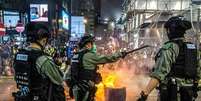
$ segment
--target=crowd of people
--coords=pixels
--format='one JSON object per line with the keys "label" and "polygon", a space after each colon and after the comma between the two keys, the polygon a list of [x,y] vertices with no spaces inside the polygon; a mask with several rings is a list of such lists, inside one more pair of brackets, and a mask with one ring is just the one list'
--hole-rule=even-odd
{"label": "crowd of people", "polygon": [[8,76],[12,76],[13,75],[13,71],[12,67],[13,59],[15,54],[18,50],[18,46],[8,42],[6,43],[4,43],[0,44],[0,75]]}
{"label": "crowd of people", "polygon": [[[0,43],[0,76],[12,76],[14,75],[13,66],[13,61],[16,54],[20,49],[25,48],[27,48],[25,47],[29,45],[28,44],[24,45],[21,45],[24,47],[21,47],[13,42],[9,42],[11,41],[8,42]],[[66,69],[66,60],[67,62],[66,53],[65,51],[67,49],[64,47],[56,47],[50,44],[48,44],[45,48],[45,52],[54,58],[56,63],[58,63],[58,64],[62,70],[63,71],[67,70]]]}

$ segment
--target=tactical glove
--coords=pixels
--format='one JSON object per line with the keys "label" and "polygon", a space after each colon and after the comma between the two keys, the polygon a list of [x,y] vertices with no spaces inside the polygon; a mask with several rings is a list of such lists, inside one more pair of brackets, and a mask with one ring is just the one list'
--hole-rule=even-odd
{"label": "tactical glove", "polygon": [[140,94],[140,98],[136,101],[146,101],[148,96],[149,95],[147,95],[142,91]]}
{"label": "tactical glove", "polygon": [[27,86],[23,86],[20,90],[20,96],[27,96],[29,93],[30,92],[28,87]]}
{"label": "tactical glove", "polygon": [[121,51],[121,58],[125,58],[127,56],[127,52],[123,51],[122,53]]}

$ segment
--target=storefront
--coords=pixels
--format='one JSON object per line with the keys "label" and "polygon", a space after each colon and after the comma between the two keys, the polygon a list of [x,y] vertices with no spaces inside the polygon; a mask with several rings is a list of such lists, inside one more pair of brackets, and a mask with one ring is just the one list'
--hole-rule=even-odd
{"label": "storefront", "polygon": [[18,34],[16,30],[15,29],[15,28],[17,24],[19,20],[20,22],[20,13],[18,11],[4,10],[3,13],[3,22],[6,29],[6,33],[4,37],[3,35],[3,42],[8,42],[15,39],[14,35],[17,35]]}

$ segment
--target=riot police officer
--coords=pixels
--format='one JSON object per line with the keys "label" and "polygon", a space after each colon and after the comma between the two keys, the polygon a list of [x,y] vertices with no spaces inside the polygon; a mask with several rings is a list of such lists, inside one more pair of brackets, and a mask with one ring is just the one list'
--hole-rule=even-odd
{"label": "riot police officer", "polygon": [[61,73],[56,66],[51,57],[44,53],[43,51],[48,41],[50,34],[49,30],[47,26],[41,23],[35,22],[31,22],[26,25],[26,27],[27,41],[31,43],[30,44],[27,48],[19,50],[14,59],[15,80],[17,84],[17,88],[20,90],[13,94],[15,98],[15,101],[65,101],[65,97],[64,93],[63,82],[62,74]]}
{"label": "riot police officer", "polygon": [[145,89],[141,92],[141,97],[137,100],[140,101],[145,101],[152,90],[158,86],[160,95],[160,101],[193,101],[197,96],[197,88],[199,76],[199,73],[200,65],[198,65],[197,54],[197,50],[195,44],[189,42],[185,42],[184,39],[184,35],[186,31],[192,27],[190,22],[184,19],[184,17],[180,16],[175,16],[173,17],[172,17],[166,22],[164,26],[167,32],[167,35],[169,39],[169,41],[164,44],[160,50],[155,58],[156,63],[153,71],[150,75],[151,79]]}
{"label": "riot police officer", "polygon": [[118,60],[126,55],[125,52],[121,52],[115,53],[111,55],[106,56],[104,55],[98,55],[96,52],[96,48],[94,42],[94,37],[90,35],[85,35],[87,36],[82,37],[79,44],[79,49],[80,49],[78,53],[74,55],[72,61],[71,65],[70,74],[67,81],[68,81],[68,84],[71,90],[70,95],[72,95],[75,99],[75,101],[94,101],[96,90],[95,84],[96,84],[100,83],[102,79],[100,74],[98,73],[97,72],[98,66],[96,65],[102,64],[114,62]]}

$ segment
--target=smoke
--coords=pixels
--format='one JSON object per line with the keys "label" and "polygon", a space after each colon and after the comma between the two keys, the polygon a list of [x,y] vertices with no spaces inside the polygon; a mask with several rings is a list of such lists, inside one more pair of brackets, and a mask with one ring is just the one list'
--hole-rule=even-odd
{"label": "smoke", "polygon": [[[136,101],[136,100],[139,96],[141,91],[145,88],[150,78],[149,79],[147,72],[148,74],[150,70],[154,63],[153,60],[149,59],[145,59],[143,60],[139,58],[138,61],[133,60],[126,58],[128,59],[123,59],[115,63],[109,64],[107,64],[103,66],[102,65],[100,71],[103,77],[103,79],[108,77],[111,76],[116,76],[112,78],[111,78],[114,82],[114,88],[126,88],[126,101]],[[151,101],[153,100],[149,100],[147,101]],[[156,99],[155,97],[154,99]]]}
{"label": "smoke", "polygon": [[[127,57],[116,62],[115,63],[107,64],[100,66],[100,68],[99,72],[102,74],[103,80],[111,76],[116,76],[109,79],[111,79],[111,81],[114,81],[114,88],[126,88],[126,101],[136,101],[136,100],[139,96],[141,91],[145,88],[150,78],[148,76],[151,71],[154,64],[153,55],[148,54],[146,53],[151,53],[149,49],[144,49],[146,50],[142,50],[133,54],[128,55]],[[113,43],[109,45],[114,47],[111,47],[105,49],[109,50],[115,50],[109,52],[114,52],[118,50],[118,47],[114,48],[119,45],[118,41],[113,40],[109,40],[108,44],[109,43]],[[153,97],[151,93],[151,99],[150,97],[148,101],[156,101],[156,97],[155,96]],[[155,91],[154,94],[156,94]],[[107,54],[109,53],[104,53]],[[112,39],[114,39],[113,37]],[[107,47],[106,45],[105,47]],[[103,52],[102,54],[104,54]]]}

